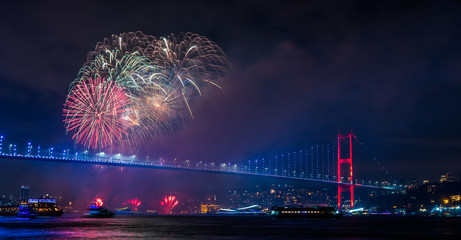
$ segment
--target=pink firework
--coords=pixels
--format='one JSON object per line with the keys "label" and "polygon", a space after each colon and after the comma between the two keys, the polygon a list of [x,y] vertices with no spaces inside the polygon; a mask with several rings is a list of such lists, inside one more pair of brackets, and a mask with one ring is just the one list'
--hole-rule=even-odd
{"label": "pink firework", "polygon": [[74,131],[72,138],[78,143],[82,144],[86,147],[96,149],[102,149],[122,139],[125,134],[129,123],[122,118],[129,109],[131,100],[124,90],[113,81],[107,81],[101,78],[91,78],[87,81],[83,81],[74,86],[65,103],[63,111],[65,116],[66,132]]}
{"label": "pink firework", "polygon": [[134,199],[128,199],[127,202],[124,203],[124,205],[131,205],[131,207],[135,210],[133,211],[138,211],[138,207],[141,205],[142,201],[140,201],[136,198]]}
{"label": "pink firework", "polygon": [[178,205],[178,200],[176,200],[176,196],[165,196],[163,202],[162,200],[161,204],[164,209],[164,213],[166,214],[170,214],[172,211],[174,207]]}

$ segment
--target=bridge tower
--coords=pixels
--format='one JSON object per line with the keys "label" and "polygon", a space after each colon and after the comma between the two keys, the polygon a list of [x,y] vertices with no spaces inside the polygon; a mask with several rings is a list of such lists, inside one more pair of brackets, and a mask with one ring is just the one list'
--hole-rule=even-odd
{"label": "bridge tower", "polygon": [[352,137],[355,135],[351,132],[347,134],[338,133],[337,139],[338,143],[337,145],[338,149],[338,165],[337,170],[338,168],[337,183],[347,183],[351,185],[338,184],[338,210],[340,210],[342,205],[342,199],[343,193],[350,193],[350,205],[352,210],[354,206],[354,191],[353,174],[352,151]]}

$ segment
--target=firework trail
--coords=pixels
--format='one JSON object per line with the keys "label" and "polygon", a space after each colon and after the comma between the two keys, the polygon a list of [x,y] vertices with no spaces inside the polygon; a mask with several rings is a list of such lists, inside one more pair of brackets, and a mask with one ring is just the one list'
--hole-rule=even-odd
{"label": "firework trail", "polygon": [[155,36],[147,35],[139,31],[135,32],[121,33],[118,35],[113,33],[110,38],[105,38],[102,42],[98,42],[96,45],[95,50],[88,53],[87,57],[87,61],[90,62],[98,55],[104,55],[108,51],[117,51],[123,53],[128,53],[128,54],[136,52],[143,56],[150,56],[152,51],[158,40]]}
{"label": "firework trail", "polygon": [[126,133],[126,129],[129,123],[123,119],[125,113],[129,111],[131,100],[122,88],[112,81],[107,81],[101,78],[91,78],[87,81],[83,81],[75,86],[64,104],[63,114],[65,117],[66,130],[75,132],[72,137],[77,142],[94,149],[103,148],[122,138]]}
{"label": "firework trail", "polygon": [[173,208],[177,206],[179,202],[176,200],[176,196],[165,196],[162,202],[160,202],[164,210],[164,213],[167,214],[171,214]]}
{"label": "firework trail", "polygon": [[136,213],[138,211],[138,207],[141,205],[142,201],[140,201],[136,198],[134,199],[129,199],[123,204],[126,205],[130,205]]}
{"label": "firework trail", "polygon": [[[130,32],[112,36],[97,44],[95,50],[88,54],[87,61],[80,70],[76,79],[71,85],[64,110],[65,122],[67,131],[74,131],[73,138],[78,143],[88,148],[101,149],[122,141],[132,143],[136,146],[138,140],[147,140],[154,136],[158,136],[171,131],[182,122],[187,115],[193,118],[191,106],[191,101],[203,94],[203,88],[210,86],[220,88],[220,81],[231,65],[227,57],[217,44],[202,36],[193,33],[179,34],[172,34],[164,38],[158,38],[139,32]],[[102,86],[98,88],[113,88],[118,98],[106,97],[107,92],[91,89],[95,84],[93,79],[106,79],[97,83]],[[111,105],[114,110],[111,115],[107,114],[109,109],[107,105]],[[100,119],[101,108],[105,109],[104,119]]]}
{"label": "firework trail", "polygon": [[157,43],[155,50],[150,57],[154,63],[162,66],[166,66],[174,70],[174,80],[172,83],[181,93],[191,116],[193,115],[189,105],[189,99],[194,96],[198,95],[202,95],[201,90],[201,86],[208,84],[221,88],[217,81],[226,73],[230,64],[225,54],[216,44],[205,37],[191,33],[184,34],[172,34],[166,38],[161,38]]}

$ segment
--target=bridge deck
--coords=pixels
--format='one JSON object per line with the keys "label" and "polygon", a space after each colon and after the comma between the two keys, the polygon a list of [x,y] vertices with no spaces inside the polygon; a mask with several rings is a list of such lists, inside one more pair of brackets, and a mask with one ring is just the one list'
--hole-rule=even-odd
{"label": "bridge deck", "polygon": [[[71,158],[55,157],[35,156],[2,154],[0,155],[0,159],[11,159],[35,161],[42,161],[66,163],[90,164],[112,166],[155,169],[187,171],[209,173],[233,175],[239,175],[254,176],[279,178],[296,180],[332,184],[335,185],[351,186],[353,184],[347,183],[341,183],[334,181],[288,176],[275,175],[271,174],[256,173],[237,171],[220,170],[214,169],[201,168],[177,166],[144,162],[127,161],[102,159],[89,159]],[[370,188],[391,190],[395,190],[395,189],[388,187],[366,185],[358,184],[354,184],[354,186],[364,188]]]}

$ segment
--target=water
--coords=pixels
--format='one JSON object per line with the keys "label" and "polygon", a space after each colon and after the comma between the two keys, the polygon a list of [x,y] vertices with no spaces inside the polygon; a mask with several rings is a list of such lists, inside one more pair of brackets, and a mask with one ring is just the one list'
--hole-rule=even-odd
{"label": "water", "polygon": [[245,239],[249,238],[260,239],[406,239],[461,239],[461,218],[413,217],[374,216],[370,217],[345,217],[341,219],[276,219],[264,216],[119,216],[107,219],[91,219],[73,215],[65,215],[59,218],[43,219],[20,219],[12,217],[0,217],[0,239],[30,238],[34,239],[60,239],[64,238],[85,239]]}

